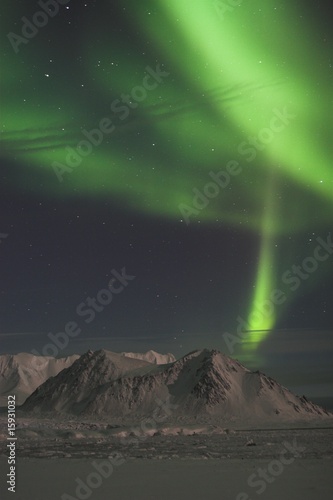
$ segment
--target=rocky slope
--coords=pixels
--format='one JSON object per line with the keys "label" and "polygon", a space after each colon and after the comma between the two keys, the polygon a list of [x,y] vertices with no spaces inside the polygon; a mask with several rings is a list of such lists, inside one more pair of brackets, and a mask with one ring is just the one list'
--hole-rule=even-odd
{"label": "rocky slope", "polygon": [[57,359],[53,357],[41,356],[37,356],[27,353],[21,353],[14,355],[7,354],[0,355],[0,406],[7,406],[7,394],[15,394],[16,398],[16,404],[21,405],[29,395],[39,386],[46,381],[49,377],[57,375],[62,370],[70,366],[80,356],[76,355]]}
{"label": "rocky slope", "polygon": [[303,420],[328,416],[326,411],[308,401],[295,395],[272,379],[259,372],[251,372],[239,363],[217,351],[202,350],[193,352],[174,362],[164,365],[156,365],[143,360],[133,359],[102,350],[84,354],[69,367],[56,376],[48,380],[31,395],[23,406],[25,411],[41,414],[47,412],[54,412],[109,419],[138,419],[164,413],[167,406],[169,420],[185,419],[194,421],[200,418],[249,421],[254,419],[293,420]]}

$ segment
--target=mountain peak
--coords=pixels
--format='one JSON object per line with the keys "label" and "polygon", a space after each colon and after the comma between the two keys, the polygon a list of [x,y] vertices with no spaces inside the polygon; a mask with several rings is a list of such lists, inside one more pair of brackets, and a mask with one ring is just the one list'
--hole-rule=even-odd
{"label": "mountain peak", "polygon": [[[169,419],[205,420],[217,422],[226,421],[250,421],[269,418],[277,422],[323,417],[329,415],[324,410],[303,398],[296,396],[274,380],[260,372],[252,372],[235,360],[216,350],[201,349],[190,352],[181,358],[172,362],[158,364],[155,350],[144,353],[115,353],[101,349],[95,352],[89,351],[76,360],[72,365],[44,383],[28,399],[21,409],[36,412],[55,412],[122,420],[131,419],[135,420],[151,415],[156,409],[158,401],[169,401],[174,409]],[[146,361],[148,356],[154,356],[153,362]]]}
{"label": "mountain peak", "polygon": [[0,405],[4,407],[7,403],[7,394],[15,394],[17,405],[22,404],[25,400],[35,389],[52,376],[55,376],[65,368],[71,365],[80,356],[76,355],[69,356],[62,358],[56,358],[49,356],[39,356],[29,353],[19,353],[14,355],[6,354],[0,356]]}
{"label": "mountain peak", "polygon": [[136,359],[141,359],[157,365],[161,365],[171,363],[176,361],[176,359],[174,355],[170,353],[165,354],[161,354],[153,350],[150,350],[144,353],[124,352],[121,353],[123,356]]}

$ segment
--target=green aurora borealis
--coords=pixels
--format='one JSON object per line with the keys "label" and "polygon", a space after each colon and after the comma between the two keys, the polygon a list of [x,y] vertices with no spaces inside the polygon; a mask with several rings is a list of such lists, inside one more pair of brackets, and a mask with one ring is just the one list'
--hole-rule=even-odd
{"label": "green aurora borealis", "polygon": [[[17,189],[24,187],[54,199],[65,197],[96,199],[110,196],[126,209],[141,212],[144,216],[165,219],[184,225],[180,206],[193,207],[194,188],[202,192],[211,179],[209,173],[224,170],[229,161],[236,161],[242,171],[204,207],[191,216],[190,223],[214,227],[217,222],[241,232],[253,234],[259,239],[257,267],[254,271],[247,312],[252,332],[243,346],[243,351],[256,349],[291,305],[297,294],[290,295],[286,303],[267,317],[254,316],[258,304],[265,301],[273,289],[279,287],[282,273],[312,252],[302,246],[302,235],[309,233],[325,238],[332,227],[333,192],[332,157],[332,67],[326,63],[330,47],[318,35],[318,27],[309,10],[303,17],[294,1],[245,1],[233,8],[229,2],[164,0],[141,2],[128,2],[119,15],[131,36],[115,34],[115,24],[108,22],[109,2],[103,2],[99,8],[106,22],[97,29],[93,19],[82,17],[80,25],[67,28],[75,30],[75,43],[68,50],[55,38],[57,18],[53,19],[15,53],[7,39],[2,76],[2,157],[25,169],[25,175],[15,181]],[[83,132],[95,129],[103,118],[111,120],[115,130],[103,135],[103,140],[59,181],[54,170],[55,163],[65,165],[69,147],[76,149],[79,142],[87,139]],[[115,100],[141,86],[148,67],[154,69],[159,65],[165,76],[139,103],[133,96],[127,112],[112,111],[110,107]],[[20,16],[14,3],[6,3],[7,27],[20,34]],[[328,271],[322,265],[313,278],[305,283],[301,293],[315,286]],[[53,64],[61,54],[61,63]]]}

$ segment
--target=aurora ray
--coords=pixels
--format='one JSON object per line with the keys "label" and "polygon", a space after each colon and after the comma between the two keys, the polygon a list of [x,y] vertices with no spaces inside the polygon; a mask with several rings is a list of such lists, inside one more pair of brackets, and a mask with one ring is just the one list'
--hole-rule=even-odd
{"label": "aurora ray", "polygon": [[[177,0],[148,0],[144,7],[135,3],[121,14],[124,23],[131,31],[137,47],[125,35],[116,39],[107,25],[96,38],[94,23],[83,19],[79,55],[76,59],[53,48],[59,61],[58,71],[53,70],[53,56],[45,50],[42,31],[16,54],[7,46],[2,81],[4,105],[2,115],[2,156],[26,173],[14,180],[16,188],[42,193],[49,198],[112,199],[127,210],[181,224],[180,204],[193,205],[193,188],[202,192],[211,172],[220,172],[231,160],[239,162],[243,172],[197,215],[198,221],[209,228],[221,224],[255,236],[260,241],[256,274],[248,293],[249,320],[252,330],[272,330],[281,312],[254,320],[257,304],[264,302],[276,285],[278,269],[287,269],[296,259],[295,251],[277,256],[275,240],[286,241],[289,234],[299,235],[314,228],[319,232],[331,227],[333,192],[331,134],[332,125],[331,94],[331,69],[323,64],[321,55],[316,47],[316,28],[309,15],[300,23],[298,8],[285,0],[276,5],[274,0],[245,2],[220,16],[219,3],[200,0],[190,3]],[[76,167],[65,164],[70,151],[77,155],[80,143],[95,134],[102,120],[107,118],[116,126],[111,134],[105,133],[98,145],[91,144],[91,153],[80,156]],[[143,99],[138,98],[149,67],[156,72],[158,67],[168,75],[155,86],[152,79]],[[245,348],[257,348],[268,334],[254,332]],[[6,15],[13,27],[17,21],[15,5],[6,5]],[[54,171],[54,163],[68,166],[61,183]],[[281,118],[278,129],[271,126],[277,115],[286,116],[285,109],[291,118],[288,123]],[[37,57],[49,68],[42,72],[34,65]],[[100,7],[107,17],[110,5],[107,1]],[[273,180],[268,180],[272,169],[274,173]]]}

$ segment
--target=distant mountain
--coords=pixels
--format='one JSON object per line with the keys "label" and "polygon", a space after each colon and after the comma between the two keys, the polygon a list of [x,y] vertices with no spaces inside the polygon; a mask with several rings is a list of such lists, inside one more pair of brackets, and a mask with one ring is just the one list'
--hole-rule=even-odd
{"label": "distant mountain", "polygon": [[137,420],[145,416],[150,418],[161,406],[161,402],[168,401],[172,410],[168,417],[170,420],[185,419],[190,420],[203,419],[252,421],[258,419],[270,419],[274,422],[288,420],[301,420],[325,417],[329,415],[325,410],[308,401],[305,397],[299,398],[272,379],[259,372],[251,372],[239,363],[217,351],[201,350],[195,351],[172,363],[164,365],[156,365],[143,360],[134,359],[101,350],[84,354],[69,367],[40,386],[26,401],[21,409],[41,415],[46,412],[77,415],[92,418]]}
{"label": "distant mountain", "polygon": [[60,371],[72,364],[80,356],[76,355],[58,359],[53,357],[41,356],[36,356],[32,354],[24,353],[20,353],[15,355],[0,355],[0,406],[7,406],[7,394],[15,394],[16,398],[16,405],[22,404],[29,395],[40,385],[46,381],[49,377],[57,375]]}
{"label": "distant mountain", "polygon": [[144,360],[158,365],[171,363],[176,361],[176,359],[174,355],[170,353],[164,354],[160,354],[152,350],[150,350],[145,353],[122,352],[121,354],[124,356],[132,358]]}
{"label": "distant mountain", "polygon": [[[52,377],[43,384],[29,397],[24,406],[25,409],[35,407],[44,411],[56,411],[74,413],[79,414],[83,412],[89,401],[93,400],[97,388],[105,387],[114,381],[124,378],[142,376],[147,373],[156,369],[156,365],[143,360],[134,359],[115,353],[103,350],[94,352],[89,351],[76,360],[70,367],[64,370],[55,377]],[[37,405],[34,404],[38,401]]]}
{"label": "distant mountain", "polygon": [[[7,406],[7,394],[16,394],[16,401],[17,405],[21,405],[35,390],[39,386],[49,378],[55,376],[64,369],[72,365],[81,355],[74,355],[62,358],[57,358],[46,356],[38,356],[28,353],[20,353],[15,355],[4,354],[0,356],[0,406]],[[109,357],[112,355],[117,358],[119,367],[122,363],[124,355],[128,358],[134,358],[158,365],[174,362],[176,358],[171,354],[160,354],[151,350],[145,353],[120,353],[122,354],[108,353]],[[124,372],[120,369],[118,376]],[[115,374],[119,372],[115,371]]]}

